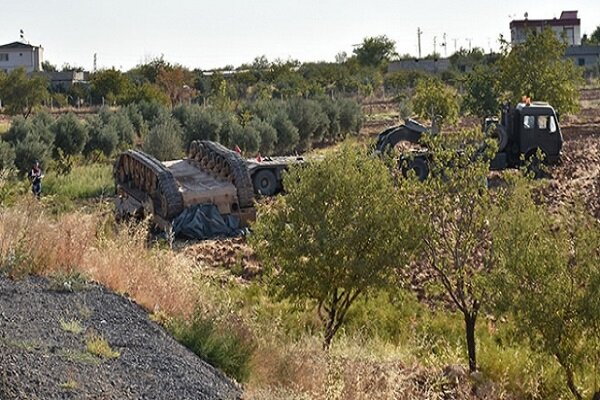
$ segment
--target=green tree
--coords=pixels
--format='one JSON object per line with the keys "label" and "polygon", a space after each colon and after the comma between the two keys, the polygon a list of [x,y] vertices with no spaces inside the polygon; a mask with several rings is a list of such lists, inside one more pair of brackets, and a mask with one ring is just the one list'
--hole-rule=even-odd
{"label": "green tree", "polygon": [[271,154],[274,150],[277,140],[277,132],[275,128],[265,121],[261,120],[257,118],[253,118],[248,125],[257,131],[260,137],[260,145],[259,149],[262,155],[266,155]]}
{"label": "green tree", "polygon": [[327,156],[320,162],[292,168],[284,178],[287,196],[278,198],[273,205],[259,206],[257,222],[253,225],[251,244],[270,272],[270,288],[280,299],[289,299],[300,305],[315,305],[324,327],[324,349],[329,348],[332,340],[344,321],[348,311],[357,299],[382,286],[393,273],[396,266],[404,264],[408,258],[409,236],[406,232],[411,211],[407,203],[399,207],[392,177],[383,161],[368,156],[364,150],[345,146],[338,152]]}
{"label": "green tree", "polygon": [[0,95],[4,108],[4,112],[10,115],[15,115],[20,114],[27,118],[37,106],[41,105],[44,100],[48,98],[47,82],[43,77],[36,75],[28,77],[24,68],[18,68],[3,76],[0,75]]}
{"label": "green tree", "polygon": [[97,152],[102,153],[107,157],[110,157],[119,142],[119,135],[115,126],[111,124],[104,124],[99,116],[93,116],[88,120],[89,132],[89,138],[83,150],[83,155],[88,156]]}
{"label": "green tree", "polygon": [[54,147],[54,134],[50,128],[54,120],[48,113],[40,112],[35,114],[32,118],[26,119],[21,116],[17,116],[13,120],[9,131],[5,134],[3,139],[10,143],[14,149],[15,153],[15,166],[22,172],[28,171],[36,160],[43,165],[47,165]]}
{"label": "green tree", "polygon": [[[464,134],[454,137],[437,137],[431,141],[430,148],[435,157],[430,164],[430,177],[418,187],[413,210],[421,219],[419,232],[422,234],[424,266],[435,279],[424,283],[426,291],[434,302],[441,302],[443,306],[449,303],[461,313],[464,321],[465,333],[470,371],[477,370],[475,327],[482,304],[486,298],[486,287],[483,280],[493,266],[492,249],[489,245],[490,235],[490,218],[496,207],[497,196],[492,196],[485,185],[490,164],[474,157],[478,150],[477,146],[466,146],[460,152],[452,143],[469,142],[471,138]],[[495,151],[491,147],[490,155]]]}
{"label": "green tree", "polygon": [[434,78],[426,78],[428,79],[419,80],[416,86],[414,97],[412,99],[414,110],[421,118],[430,118],[432,121],[437,115],[441,117],[442,122],[447,123],[453,123],[458,120],[459,112],[459,96],[456,91],[439,80]]}
{"label": "green tree", "polygon": [[362,43],[353,50],[353,52],[356,57],[358,62],[363,66],[380,67],[389,61],[392,57],[397,56],[395,48],[395,42],[384,35],[364,38]]}
{"label": "green tree", "polygon": [[299,145],[301,150],[309,149],[313,141],[317,141],[322,139],[328,127],[329,121],[326,114],[322,110],[318,102],[300,98],[294,98],[288,101],[288,116],[298,130],[300,140]]}
{"label": "green tree", "polygon": [[529,189],[521,185],[508,200],[503,211],[493,215],[497,222],[494,234],[494,244],[499,260],[492,284],[497,312],[507,312],[516,324],[518,333],[534,350],[550,355],[563,369],[567,386],[575,398],[600,398],[598,362],[600,354],[600,271],[597,266],[600,255],[600,225],[582,209],[568,209],[561,215],[551,215],[546,206],[536,204]]}
{"label": "green tree", "polygon": [[56,66],[56,65],[53,64],[46,60],[42,62],[42,70],[46,72],[57,72],[58,70]]}
{"label": "green tree", "polygon": [[81,153],[88,137],[87,128],[85,124],[73,113],[69,113],[58,118],[51,128],[55,136],[55,147],[63,152],[67,156],[73,156]]}
{"label": "green tree", "polygon": [[501,91],[500,87],[501,83],[498,79],[498,72],[496,68],[492,66],[481,65],[477,65],[467,77],[465,87],[465,93],[463,99],[463,106],[472,114],[482,118],[491,115],[496,115],[500,107],[500,103]]}
{"label": "green tree", "polygon": [[590,36],[588,40],[588,43],[593,44],[600,44],[600,25],[598,26],[597,26],[593,33]]}
{"label": "green tree", "polygon": [[113,105],[118,102],[122,102],[122,100],[127,98],[132,87],[132,84],[128,77],[118,70],[112,68],[110,69],[101,70],[92,74],[90,80],[91,90],[91,94],[96,104],[104,102]]}
{"label": "green tree", "polygon": [[581,71],[573,64],[572,60],[563,58],[567,46],[565,42],[556,37],[552,29],[545,29],[540,33],[530,33],[525,43],[511,46],[505,42],[502,49],[502,57],[500,61],[500,72],[502,88],[508,92],[513,103],[520,101],[523,96],[528,96],[534,100],[547,101],[561,113],[572,113],[577,111],[579,107],[579,86],[583,83]]}
{"label": "green tree", "polygon": [[160,117],[157,121],[144,140],[143,150],[152,155],[161,161],[171,160],[180,158],[183,153],[182,130],[178,122],[173,117]]}

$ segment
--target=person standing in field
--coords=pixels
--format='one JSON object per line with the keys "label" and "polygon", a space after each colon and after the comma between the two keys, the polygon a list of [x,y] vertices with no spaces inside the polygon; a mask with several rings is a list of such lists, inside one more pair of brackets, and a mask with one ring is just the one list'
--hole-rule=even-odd
{"label": "person standing in field", "polygon": [[38,161],[36,161],[32,169],[29,174],[29,178],[31,182],[32,186],[32,192],[38,199],[41,195],[41,189],[42,191],[41,181],[43,177],[42,171],[40,165]]}

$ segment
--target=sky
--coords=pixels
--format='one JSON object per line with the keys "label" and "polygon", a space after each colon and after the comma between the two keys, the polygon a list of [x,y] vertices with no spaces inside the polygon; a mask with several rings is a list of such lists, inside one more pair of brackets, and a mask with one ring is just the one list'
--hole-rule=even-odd
{"label": "sky", "polygon": [[510,40],[509,21],[522,18],[527,11],[530,19],[558,18],[562,10],[579,10],[582,32],[590,34],[600,23],[600,0],[567,1],[507,0],[498,1],[434,0],[409,1],[395,0],[354,1],[350,0],[236,0],[220,1],[190,0],[26,0],[0,0],[0,45],[19,40],[19,30],[24,29],[26,42],[44,47],[44,59],[60,67],[65,63],[91,70],[95,53],[98,68],[114,67],[125,70],[162,55],[169,62],[204,70],[252,62],[256,57],[264,55],[270,60],[333,61],[339,52],[351,54],[354,47],[366,37],[384,35],[395,41],[398,53],[417,55],[417,29],[421,28],[422,55],[433,53],[435,36],[438,45],[437,50],[442,56],[446,53],[441,45],[445,33],[447,56],[461,48],[478,47],[497,50],[500,33]]}

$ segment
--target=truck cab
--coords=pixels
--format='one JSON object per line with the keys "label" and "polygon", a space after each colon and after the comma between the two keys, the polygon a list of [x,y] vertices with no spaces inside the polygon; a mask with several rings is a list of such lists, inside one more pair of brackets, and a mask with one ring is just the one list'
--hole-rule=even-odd
{"label": "truck cab", "polygon": [[500,121],[496,118],[485,118],[484,129],[487,133],[493,124],[497,124],[495,131],[499,145],[498,152],[491,163],[491,169],[497,169],[519,166],[523,159],[529,160],[536,156],[539,150],[543,155],[545,164],[553,164],[558,162],[562,150],[563,140],[556,112],[552,106],[545,102],[531,102],[527,101],[512,107],[508,104],[503,107]]}

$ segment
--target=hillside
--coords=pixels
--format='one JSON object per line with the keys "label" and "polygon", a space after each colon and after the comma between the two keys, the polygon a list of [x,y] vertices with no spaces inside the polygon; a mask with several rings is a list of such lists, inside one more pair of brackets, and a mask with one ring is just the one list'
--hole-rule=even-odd
{"label": "hillside", "polygon": [[[161,327],[149,319],[147,313],[139,306],[125,297],[112,293],[100,286],[80,283],[81,287],[69,287],[62,282],[40,278],[30,278],[14,281],[0,275],[0,398],[4,400],[29,398],[34,399],[95,398],[110,399],[234,399],[240,397],[240,389],[221,372],[203,361],[175,340]],[[103,348],[101,339],[105,339],[109,347]]]}

